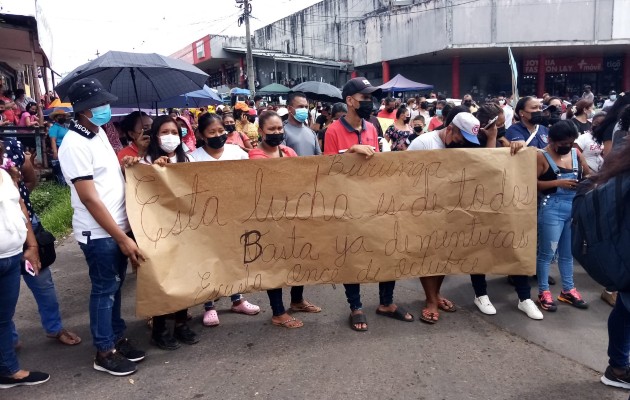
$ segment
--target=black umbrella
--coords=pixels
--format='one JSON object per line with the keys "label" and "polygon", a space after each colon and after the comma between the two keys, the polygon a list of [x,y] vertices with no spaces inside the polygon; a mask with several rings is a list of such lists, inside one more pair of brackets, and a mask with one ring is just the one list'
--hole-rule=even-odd
{"label": "black umbrella", "polygon": [[307,81],[296,86],[291,89],[292,92],[302,92],[310,99],[332,103],[342,101],[342,95],[339,89],[327,83],[315,81]]}
{"label": "black umbrella", "polygon": [[135,105],[155,103],[197,90],[202,89],[207,79],[208,75],[196,67],[181,60],[174,59],[157,54],[146,54],[111,51],[98,58],[75,69],[59,83],[55,89],[62,99],[67,99],[67,91],[74,82],[82,78],[91,77],[98,79],[107,90],[118,97],[116,104]]}

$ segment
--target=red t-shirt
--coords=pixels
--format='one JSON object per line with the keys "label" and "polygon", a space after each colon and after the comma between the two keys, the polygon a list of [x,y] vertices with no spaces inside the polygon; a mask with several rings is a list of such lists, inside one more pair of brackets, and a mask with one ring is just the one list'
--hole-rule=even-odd
{"label": "red t-shirt", "polygon": [[[379,151],[378,135],[376,129],[373,124],[362,120],[362,128],[361,132],[357,132],[346,121],[343,117],[338,120],[333,122],[327,129],[324,145],[324,154],[337,154],[345,152],[354,145],[359,144],[368,145],[373,147],[375,152]],[[359,133],[361,138],[361,143],[359,143]]]}
{"label": "red t-shirt", "polygon": [[119,162],[122,167],[123,164],[123,158],[126,156],[138,157],[138,149],[134,142],[130,144],[131,145],[125,147],[118,152],[117,155]]}
{"label": "red t-shirt", "polygon": [[237,145],[241,147],[245,147],[245,140],[249,141],[249,137],[243,133],[236,131],[235,130],[234,134],[228,136],[227,140],[226,141],[227,144],[232,144]]}
{"label": "red t-shirt", "polygon": [[436,129],[437,127],[441,126],[444,122],[439,119],[440,118],[434,117],[433,117],[430,122],[428,127],[428,131],[432,131]]}
{"label": "red t-shirt", "polygon": [[386,109],[380,110],[377,116],[380,118],[396,119],[397,110],[395,110],[390,113],[388,113]]}
{"label": "red t-shirt", "polygon": [[[260,148],[256,148],[249,151],[248,155],[250,160],[253,159],[264,159],[271,158]],[[282,157],[298,157],[297,153],[292,149],[283,145],[278,146],[282,152]]]}

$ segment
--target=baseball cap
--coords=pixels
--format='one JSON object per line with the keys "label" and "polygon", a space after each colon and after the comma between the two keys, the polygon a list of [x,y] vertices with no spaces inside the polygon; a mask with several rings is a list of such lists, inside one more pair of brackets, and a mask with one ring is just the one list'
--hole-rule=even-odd
{"label": "baseball cap", "polygon": [[257,116],[257,113],[255,109],[251,108],[248,111],[248,115],[251,116]]}
{"label": "baseball cap", "polygon": [[345,101],[346,97],[351,96],[358,93],[363,94],[371,94],[377,97],[381,95],[382,91],[380,88],[372,86],[370,82],[364,77],[358,77],[350,80],[345,84],[342,90],[342,97]]}
{"label": "baseball cap", "polygon": [[89,109],[94,108],[106,103],[110,103],[118,100],[118,97],[106,91],[99,80],[95,78],[83,78],[75,82],[69,87],[67,95],[72,105],[74,113],[79,112]]}
{"label": "baseball cap", "polygon": [[468,141],[475,144],[480,144],[479,140],[477,136],[479,132],[480,127],[480,123],[478,119],[471,114],[466,112],[460,112],[453,119],[452,123],[459,128],[464,138]]}
{"label": "baseball cap", "polygon": [[286,115],[290,113],[286,107],[282,107],[277,110],[277,114],[281,117]]}

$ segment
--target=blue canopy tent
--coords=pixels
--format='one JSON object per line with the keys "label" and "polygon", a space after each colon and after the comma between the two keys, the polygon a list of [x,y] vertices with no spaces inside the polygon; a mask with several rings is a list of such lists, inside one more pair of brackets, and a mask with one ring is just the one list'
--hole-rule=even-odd
{"label": "blue canopy tent", "polygon": [[161,101],[157,103],[157,108],[176,108],[199,107],[211,105],[217,105],[222,104],[222,100],[211,88],[206,85],[201,89]]}
{"label": "blue canopy tent", "polygon": [[418,91],[434,89],[432,88],[435,86],[413,81],[412,81],[399,74],[394,77],[394,78],[380,86],[379,87],[385,92],[395,92]]}

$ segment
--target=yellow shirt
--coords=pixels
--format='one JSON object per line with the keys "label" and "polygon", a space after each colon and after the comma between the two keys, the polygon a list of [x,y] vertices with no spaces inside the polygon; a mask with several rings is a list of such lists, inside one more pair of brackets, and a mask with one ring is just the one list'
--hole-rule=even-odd
{"label": "yellow shirt", "polygon": [[252,123],[248,123],[246,128],[244,128],[241,122],[242,121],[236,121],[235,126],[236,127],[236,131],[245,133],[248,137],[252,143],[258,143],[259,140],[258,127],[256,124]]}

